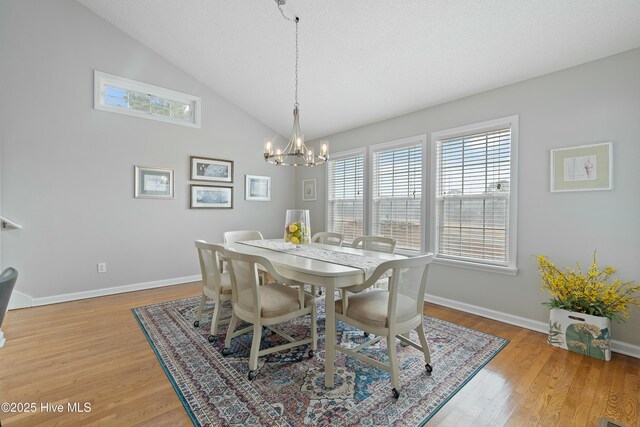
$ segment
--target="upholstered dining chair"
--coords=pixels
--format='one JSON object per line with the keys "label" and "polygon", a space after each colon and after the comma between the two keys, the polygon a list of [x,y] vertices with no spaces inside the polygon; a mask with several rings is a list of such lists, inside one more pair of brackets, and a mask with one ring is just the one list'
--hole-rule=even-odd
{"label": "upholstered dining chair", "polygon": [[[335,246],[342,246],[344,235],[340,233],[330,232],[318,232],[312,236],[311,241],[315,243],[325,244]],[[313,295],[316,295],[316,286],[311,284],[311,291]],[[318,295],[322,295],[322,289],[318,290]]]}
{"label": "upholstered dining chair", "polygon": [[361,236],[354,239],[352,243],[352,247],[355,248],[380,252],[389,253],[393,253],[395,249],[396,243],[395,239],[379,236]]}
{"label": "upholstered dining chair", "polygon": [[[273,265],[267,258],[245,254],[226,249],[224,255],[229,265],[233,299],[233,313],[226,337],[223,355],[230,354],[231,340],[252,330],[253,336],[249,364],[249,380],[254,380],[257,374],[258,358],[265,355],[303,345],[309,344],[311,348],[307,354],[312,358],[317,348],[316,321],[316,311],[315,300],[312,294],[304,292],[304,284],[287,279],[281,276]],[[311,328],[310,337],[297,340],[273,326],[306,315],[311,315]],[[263,326],[286,339],[288,343],[260,350],[260,346]],[[258,265],[265,269],[275,279],[275,283],[270,283],[260,286],[258,279]],[[252,324],[252,326],[235,331],[239,319]]]}
{"label": "upholstered dining chair", "polygon": [[[395,249],[396,243],[395,239],[379,236],[361,236],[354,239],[352,243],[352,247],[367,250],[386,253],[393,253]],[[377,288],[383,288],[388,286],[388,279],[380,279],[375,286]],[[366,332],[364,336],[369,336]]]}
{"label": "upholstered dining chair", "polygon": [[340,233],[330,232],[318,232],[312,236],[311,241],[315,243],[325,244],[330,245],[337,246],[341,246],[344,239],[344,235]]}
{"label": "upholstered dining chair", "polygon": [[202,240],[196,240],[195,245],[197,249],[201,270],[203,285],[203,290],[200,302],[194,323],[194,327],[199,327],[205,304],[208,299],[212,299],[214,304],[211,323],[210,334],[208,339],[211,343],[217,334],[217,329],[219,324],[229,323],[230,318],[220,319],[222,301],[231,301],[231,281],[229,273],[221,271],[220,254],[224,253],[224,248],[220,245],[208,243]]}
{"label": "upholstered dining chair", "polygon": [[223,233],[224,243],[233,243],[238,241],[251,240],[263,240],[263,236],[260,231],[254,230],[239,230],[237,231],[228,231]]}
{"label": "upholstered dining chair", "polygon": [[[374,289],[369,292],[361,292],[351,296],[345,293],[342,299],[335,302],[336,312],[336,319],[370,333],[377,337],[351,349],[336,345],[337,350],[380,368],[391,372],[391,382],[393,395],[397,399],[399,395],[398,387],[400,387],[396,349],[396,339],[423,352],[427,375],[431,375],[432,369],[428,344],[426,338],[423,321],[424,296],[426,287],[429,266],[433,257],[432,253],[405,259],[388,261],[379,265],[367,281],[363,284],[361,288],[372,287],[382,275],[391,271],[389,290]],[[357,352],[378,342],[386,337],[389,366]],[[416,330],[420,341],[420,346],[407,338],[412,330]]]}
{"label": "upholstered dining chair", "polygon": [[[236,231],[228,231],[223,233],[224,243],[232,243],[240,241],[253,240],[263,240],[264,238],[261,232],[256,230],[238,230]],[[261,284],[267,282],[266,272],[260,272],[260,276]],[[222,268],[224,269],[224,265]]]}

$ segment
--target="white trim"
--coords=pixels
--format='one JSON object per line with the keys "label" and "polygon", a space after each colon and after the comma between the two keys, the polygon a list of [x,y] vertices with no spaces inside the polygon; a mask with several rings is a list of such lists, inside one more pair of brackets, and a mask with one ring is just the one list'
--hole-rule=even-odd
{"label": "white trim", "polygon": [[114,287],[56,295],[46,297],[32,298],[32,306],[39,306],[91,298],[135,291],[162,287],[198,281],[202,280],[200,275],[191,276],[139,283]]}
{"label": "white trim", "polygon": [[[494,310],[433,295],[425,294],[425,301],[483,317],[542,333],[546,335],[549,329],[548,323],[534,320]],[[640,359],[640,346],[615,340],[611,340],[612,351],[629,356]]]}
{"label": "white trim", "polygon": [[[201,128],[201,98],[197,96],[162,87],[95,70],[94,71],[94,109],[104,111],[128,115],[191,127]],[[193,103],[194,107],[193,117],[193,121],[190,121],[127,109],[125,108],[107,105],[104,102],[104,95],[103,86],[106,84],[111,84],[115,86],[140,92],[183,103]]]}
{"label": "white trim", "polygon": [[368,146],[368,159],[365,158],[369,163],[365,173],[365,180],[368,184],[365,194],[366,198],[364,205],[365,212],[369,213],[365,222],[366,234],[370,234],[373,227],[372,211],[373,191],[373,153],[396,148],[400,148],[421,145],[422,147],[422,179],[421,202],[421,229],[422,231],[420,252],[426,252],[427,245],[426,242],[427,238],[426,233],[427,229],[426,202],[428,190],[426,176],[426,159],[428,152],[426,133],[386,142],[376,144]]}
{"label": "white trim", "polygon": [[[431,181],[429,189],[431,193],[429,199],[430,230],[430,243],[427,250],[437,256],[436,248],[437,240],[436,236],[437,232],[436,215],[436,204],[437,166],[436,162],[437,154],[437,141],[467,134],[485,132],[502,128],[509,125],[511,129],[510,173],[509,240],[508,244],[509,256],[507,267],[496,267],[492,265],[486,264],[489,269],[485,269],[485,264],[472,262],[452,261],[448,265],[469,268],[476,268],[480,270],[498,272],[507,270],[506,274],[516,275],[517,271],[517,218],[518,166],[519,115],[513,115],[506,117],[434,132],[430,134],[431,171],[429,176]],[[438,263],[443,263],[441,257]]]}
{"label": "white trim", "polygon": [[33,299],[32,297],[14,289],[11,296],[8,307],[8,310],[24,308],[31,307],[33,304]]}
{"label": "white trim", "polygon": [[1,329],[0,332],[0,347],[1,349],[4,345],[6,341],[5,336],[4,338],[4,333]]}
{"label": "white trim", "polygon": [[479,263],[448,258],[441,258],[434,255],[433,264],[445,265],[445,266],[483,271],[486,272],[503,274],[512,276],[516,276],[519,268],[513,267]]}

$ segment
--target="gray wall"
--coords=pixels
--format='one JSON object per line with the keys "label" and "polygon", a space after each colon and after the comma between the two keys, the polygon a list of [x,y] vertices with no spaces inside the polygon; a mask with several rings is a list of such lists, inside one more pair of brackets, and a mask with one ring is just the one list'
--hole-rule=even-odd
{"label": "gray wall", "polygon": [[[3,90],[0,100],[2,214],[24,225],[24,230],[2,232],[2,267],[15,266],[21,273],[16,289],[33,297],[41,297],[199,275],[194,239],[221,241],[223,230],[257,228],[269,237],[280,236],[286,208],[294,206],[294,198],[290,190],[293,170],[268,166],[261,157],[263,138],[274,132],[73,0],[9,1],[1,0],[0,5],[0,72]],[[202,129],[196,129],[97,110],[93,110],[93,73],[95,69],[197,95],[202,97]],[[235,160],[234,210],[189,210],[189,158],[190,154]],[[133,165],[175,167],[175,200],[133,199]],[[272,176],[272,202],[244,202],[244,177],[246,173]],[[96,262],[107,262],[107,274],[96,274]]]}
{"label": "gray wall", "polygon": [[[640,281],[640,166],[640,48],[576,67],[334,135],[329,136],[332,152],[360,147],[516,114],[519,115],[518,260],[519,273],[516,277],[438,265],[434,265],[430,274],[428,293],[445,298],[539,321],[548,322],[548,310],[541,304],[547,297],[538,287],[539,283],[534,255],[545,254],[561,265],[571,265],[577,261],[588,265],[595,248],[602,264],[611,264],[618,269],[618,278]],[[549,149],[613,140],[613,191],[549,193]],[[299,208],[311,209],[313,233],[325,228],[326,168],[298,169],[296,173],[296,203]],[[614,339],[640,346],[640,314],[636,308],[627,323],[612,326]],[[318,178],[318,202],[301,202],[301,180]]]}

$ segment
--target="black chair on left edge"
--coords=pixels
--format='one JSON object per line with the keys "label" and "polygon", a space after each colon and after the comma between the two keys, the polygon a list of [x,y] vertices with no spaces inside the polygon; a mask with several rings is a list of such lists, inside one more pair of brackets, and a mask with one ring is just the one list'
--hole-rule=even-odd
{"label": "black chair on left edge", "polygon": [[17,279],[18,273],[14,268],[8,268],[4,270],[0,276],[0,327],[1,327],[11,296],[14,287]]}

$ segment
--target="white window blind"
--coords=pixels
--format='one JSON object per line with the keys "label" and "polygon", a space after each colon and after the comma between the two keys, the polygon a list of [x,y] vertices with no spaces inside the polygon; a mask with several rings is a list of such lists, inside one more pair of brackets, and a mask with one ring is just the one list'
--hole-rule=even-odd
{"label": "white window blind", "polygon": [[423,231],[421,223],[423,145],[419,144],[409,146],[373,151],[372,163],[372,234],[396,239],[396,249],[421,250]]}
{"label": "white window blind", "polygon": [[364,155],[354,155],[329,161],[328,168],[328,192],[327,215],[327,231],[332,232],[343,233],[345,242],[351,242],[355,237],[363,235],[363,203]]}
{"label": "white window blind", "polygon": [[509,266],[510,217],[511,149],[511,129],[507,128],[475,133],[436,141],[436,256],[504,266]]}

